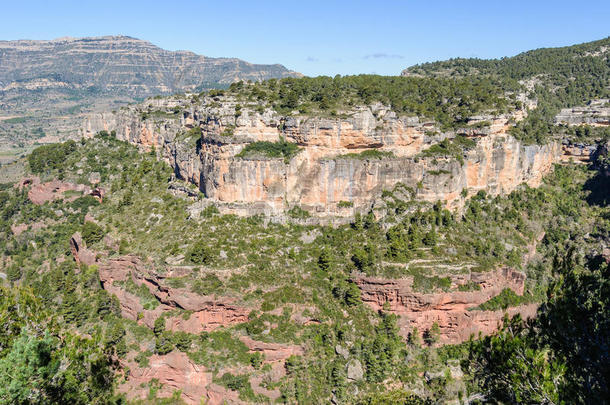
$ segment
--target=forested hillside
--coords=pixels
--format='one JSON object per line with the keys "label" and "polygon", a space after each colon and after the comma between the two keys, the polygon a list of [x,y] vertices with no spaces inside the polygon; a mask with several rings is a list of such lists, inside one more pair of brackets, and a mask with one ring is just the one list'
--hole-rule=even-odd
{"label": "forested hillside", "polygon": [[538,50],[499,60],[459,59],[410,67],[399,78],[370,75],[238,81],[225,88],[149,99],[94,118],[82,139],[39,146],[14,163],[0,167],[0,404],[209,404],[278,403],[297,404],[610,404],[609,339],[610,190],[609,39],[571,47]]}
{"label": "forested hillside", "polygon": [[[70,189],[41,205],[33,204],[27,187],[2,186],[2,265],[6,278],[2,296],[2,317],[5,321],[0,364],[0,399],[6,403],[46,402],[109,403],[121,400],[117,393],[145,390],[150,399],[165,391],[153,381],[141,387],[129,385],[129,368],[136,370],[177,351],[213,374],[214,386],[245,401],[324,401],[331,397],[341,401],[369,403],[440,401],[458,397],[495,398],[511,402],[534,398],[545,403],[582,402],[607,392],[607,315],[607,259],[598,257],[610,229],[608,207],[597,198],[607,192],[607,179],[582,167],[558,167],[539,189],[523,188],[506,197],[475,196],[461,215],[433,207],[411,211],[399,192],[387,193],[392,214],[380,222],[371,215],[356,217],[353,223],[339,228],[267,223],[262,219],[218,215],[212,205],[198,221],[187,217],[189,199],[168,189],[171,170],[149,154],[140,154],[132,147],[102,134],[91,140],[40,148],[29,157],[29,169],[42,179],[57,179],[107,189],[103,201]],[[439,332],[435,327],[402,340],[392,311],[373,311],[361,301],[357,274],[414,277],[416,290],[432,292],[453,290],[451,276],[436,276],[424,267],[402,267],[402,263],[447,255],[446,264],[472,262],[481,272],[504,264],[525,272],[528,277],[523,297],[509,291],[481,306],[484,310],[506,308],[542,300],[537,320],[526,329],[516,319],[496,336],[455,346],[437,346]],[[172,295],[180,291],[197,296],[234,297],[230,305],[245,308],[246,319],[207,332],[176,328],[173,319],[186,319],[197,309],[169,303],[141,280],[160,282]],[[140,257],[149,269],[121,282],[106,280],[109,264],[130,256]],[[287,348],[290,355],[277,364],[269,351],[251,351],[251,340]],[[136,318],[124,317],[129,293],[143,304]],[[523,261],[523,251],[544,232],[534,259]],[[76,254],[70,247],[70,239],[78,231],[85,242]],[[147,318],[158,308],[168,308],[160,317],[147,327]],[[84,263],[86,250],[96,252],[90,265]],[[477,284],[465,284],[459,291],[477,290]],[[382,382],[402,388],[386,389],[378,383]]]}
{"label": "forested hillside", "polygon": [[514,131],[515,135],[528,141],[543,142],[553,130],[552,125],[554,116],[559,112],[560,108],[581,105],[595,99],[606,99],[610,97],[610,37],[602,40],[567,47],[538,49],[522,53],[516,56],[490,60],[457,58],[446,61],[427,63],[410,67],[402,72],[403,76],[411,77],[418,76],[444,78],[456,78],[473,77],[493,79],[500,81],[507,87],[517,91],[525,89],[537,100],[537,107],[528,118]]}

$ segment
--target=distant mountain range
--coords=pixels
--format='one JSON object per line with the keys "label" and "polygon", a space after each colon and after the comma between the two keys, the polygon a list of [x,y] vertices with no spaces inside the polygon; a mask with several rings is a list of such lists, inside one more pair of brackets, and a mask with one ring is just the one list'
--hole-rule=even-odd
{"label": "distant mountain range", "polygon": [[187,91],[194,91],[206,88],[223,86],[239,80],[260,80],[296,76],[300,75],[278,64],[268,65],[252,64],[236,58],[212,58],[185,51],[166,51],[146,41],[124,36],[107,36],[91,38],[64,38],[48,41],[0,41],[0,91],[18,89],[30,91],[54,88],[116,93],[136,97]]}
{"label": "distant mountain range", "polygon": [[249,63],[235,58],[212,58],[185,51],[166,51],[144,40],[123,36],[106,36],[90,38],[63,38],[47,41],[20,40],[12,41],[0,41],[0,139],[13,143],[44,136],[63,137],[73,129],[72,120],[83,113],[111,109],[113,105],[140,100],[148,96],[226,87],[232,82],[242,80],[263,80],[272,78],[297,77],[301,75],[279,64],[262,65]]}

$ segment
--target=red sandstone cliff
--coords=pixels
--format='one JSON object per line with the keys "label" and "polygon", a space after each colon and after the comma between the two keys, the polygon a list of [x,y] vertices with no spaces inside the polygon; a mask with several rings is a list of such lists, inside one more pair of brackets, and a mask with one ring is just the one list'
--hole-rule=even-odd
{"label": "red sandstone cliff", "polygon": [[441,331],[440,344],[465,342],[471,335],[478,336],[479,332],[485,335],[495,332],[500,324],[505,312],[512,316],[518,313],[527,318],[535,316],[537,304],[511,308],[506,311],[489,311],[471,310],[500,293],[504,288],[509,288],[519,295],[523,294],[525,277],[522,273],[506,268],[487,273],[476,273],[452,279],[454,286],[465,284],[478,285],[480,290],[425,293],[415,292],[412,287],[412,279],[383,279],[367,277],[355,277],[354,281],[361,289],[363,301],[377,311],[388,305],[391,312],[400,316],[401,334],[406,337],[415,327],[422,333],[437,322]]}

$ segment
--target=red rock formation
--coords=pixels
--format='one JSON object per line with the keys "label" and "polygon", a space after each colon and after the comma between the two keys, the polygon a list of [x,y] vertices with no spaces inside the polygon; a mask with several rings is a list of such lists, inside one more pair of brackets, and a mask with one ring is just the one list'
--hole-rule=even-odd
{"label": "red rock formation", "polygon": [[105,194],[105,190],[101,188],[96,188],[92,189],[87,185],[64,182],[56,179],[45,183],[41,183],[38,177],[34,176],[22,179],[16,186],[20,190],[25,187],[30,187],[28,193],[28,197],[35,205],[41,205],[48,201],[56,199],[63,199],[69,201],[75,200],[78,196],[72,196],[67,198],[63,195],[67,191],[74,191],[81,192],[85,195],[91,195],[101,203]]}
{"label": "red rock formation", "polygon": [[[281,396],[281,392],[279,388],[276,388],[272,390],[267,389],[264,385],[265,376],[255,375],[250,377],[250,381],[253,391],[257,394],[263,395],[269,398],[273,401],[277,401]],[[283,362],[277,362],[275,363],[271,363],[271,371],[265,374],[272,379],[271,380],[275,382],[280,380],[286,373],[285,368]]]}
{"label": "red rock formation", "polygon": [[[233,324],[246,322],[251,309],[234,305],[232,299],[227,297],[220,297],[202,296],[182,288],[173,288],[164,284],[161,277],[155,273],[152,265],[143,263],[137,256],[129,255],[113,259],[109,259],[99,264],[99,274],[103,288],[116,295],[120,302],[123,316],[135,320],[141,319],[143,323],[152,328],[155,320],[159,315],[174,308],[178,308],[193,312],[186,320],[182,316],[168,317],[166,321],[166,326],[168,330],[196,333],[213,330],[219,327]],[[161,304],[154,310],[148,310],[144,309],[138,297],[115,284],[116,281],[126,281],[129,277],[137,285],[145,285]]]}
{"label": "red rock formation", "polygon": [[218,301],[210,301],[210,302],[191,314],[189,318],[185,320],[181,317],[169,317],[166,322],[166,328],[173,331],[184,331],[197,334],[203,331],[210,331],[216,329],[221,326],[227,326],[233,324],[247,322],[250,309],[238,307]]}
{"label": "red rock formation", "polygon": [[36,176],[31,176],[33,177],[27,177],[22,179],[16,184],[13,186],[21,190],[25,187],[28,187],[32,185],[36,185],[40,183],[40,179]]}
{"label": "red rock formation", "polygon": [[[35,205],[41,205],[48,201],[51,201],[55,199],[64,198],[63,193],[70,190],[83,192],[85,194],[89,193],[91,190],[87,185],[68,183],[57,180],[44,183],[34,183],[28,192],[28,197]],[[69,199],[74,199],[77,197],[75,196]]]}
{"label": "red rock formation", "polygon": [[282,362],[292,355],[303,355],[304,352],[302,347],[294,345],[287,345],[283,344],[262,342],[254,340],[247,336],[243,336],[239,339],[249,348],[250,352],[259,352],[263,354],[265,363]]}
{"label": "red rock formation", "polygon": [[156,355],[150,356],[148,367],[139,367],[135,362],[129,364],[129,372],[126,383],[119,387],[119,391],[125,393],[129,400],[140,399],[146,399],[148,392],[148,383],[155,378],[163,387],[156,393],[160,397],[170,397],[174,391],[180,390],[182,399],[188,404],[200,404],[202,398],[209,398],[206,387],[212,380],[211,374],[207,373],[205,368],[192,362],[184,352],[174,351],[162,356]]}
{"label": "red rock formation", "polygon": [[213,383],[209,385],[208,384],[205,405],[239,405],[246,404],[248,403],[239,399],[239,393],[236,391],[231,391],[226,388]]}
{"label": "red rock formation", "polygon": [[70,238],[70,245],[71,253],[79,268],[81,263],[88,265],[92,265],[97,262],[96,253],[88,249],[85,242],[79,232],[77,232]]}
{"label": "red rock formation", "polygon": [[[481,333],[485,335],[496,331],[504,315],[504,311],[486,311],[470,310],[497,295],[505,288],[509,288],[519,295],[523,295],[525,274],[506,268],[494,271],[454,277],[452,283],[455,288],[458,284],[477,283],[481,290],[428,293],[420,293],[412,290],[412,279],[384,279],[365,277],[355,277],[354,281],[361,289],[363,301],[374,309],[379,310],[388,304],[391,312],[401,316],[401,334],[406,337],[416,326],[421,333],[430,328],[435,321],[439,324],[441,331],[440,343],[459,343],[468,339],[471,334],[477,335]],[[509,309],[505,312],[512,316],[518,313],[527,318],[535,315],[537,304],[533,304]]]}
{"label": "red rock formation", "polygon": [[12,232],[14,236],[18,236],[29,228],[27,224],[19,223],[21,224],[12,224],[10,228],[11,228],[11,232]]}

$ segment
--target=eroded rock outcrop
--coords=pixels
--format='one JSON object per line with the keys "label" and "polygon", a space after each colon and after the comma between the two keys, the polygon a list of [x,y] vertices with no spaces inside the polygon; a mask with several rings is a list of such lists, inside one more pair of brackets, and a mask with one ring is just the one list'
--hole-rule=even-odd
{"label": "eroded rock outcrop", "polygon": [[555,118],[555,122],[559,124],[572,125],[606,126],[610,126],[610,100],[606,99],[599,99],[597,100],[592,100],[588,105],[561,109],[560,113]]}
{"label": "eroded rock outcrop", "polygon": [[95,264],[97,260],[96,253],[93,251],[87,248],[85,241],[82,238],[80,232],[76,232],[70,239],[70,247],[71,253],[74,258],[79,268],[82,263],[89,266]]}
{"label": "eroded rock outcrop", "polygon": [[561,159],[565,162],[570,162],[587,164],[591,162],[595,154],[597,147],[596,145],[592,145],[581,143],[573,143],[565,141],[562,147],[562,154]]}
{"label": "eroded rock outcrop", "polygon": [[534,304],[511,308],[506,311],[484,311],[472,309],[499,294],[504,288],[509,288],[519,295],[523,295],[525,274],[506,268],[498,270],[486,273],[473,273],[452,278],[452,289],[456,289],[460,285],[469,285],[470,291],[459,291],[424,293],[413,291],[413,278],[395,279],[384,279],[368,277],[354,277],[354,281],[360,288],[363,301],[377,311],[389,305],[389,310],[401,317],[401,334],[406,337],[416,327],[421,333],[431,328],[434,323],[438,323],[441,333],[440,342],[453,344],[465,341],[472,334],[476,336],[480,333],[486,335],[495,332],[500,324],[505,312],[512,316],[518,313],[527,318],[534,316],[538,305]]}
{"label": "eroded rock outcrop", "polygon": [[[139,320],[148,326],[153,328],[155,319],[165,312],[178,308],[190,312],[188,317],[176,316],[166,317],[166,329],[194,333],[213,330],[219,327],[233,324],[246,322],[251,309],[238,306],[234,304],[233,299],[226,297],[201,296],[184,288],[173,288],[166,285],[150,263],[143,263],[139,257],[132,255],[128,255],[117,258],[107,259],[99,264],[99,273],[101,282],[104,289],[117,296],[121,305],[122,315],[129,319]],[[160,304],[154,309],[145,309],[139,297],[125,286],[131,282],[137,286],[144,286]]]}
{"label": "eroded rock outcrop", "polygon": [[206,398],[208,394],[206,387],[212,380],[212,373],[207,373],[205,368],[192,362],[184,352],[174,351],[164,355],[152,355],[149,359],[149,366],[140,368],[137,363],[130,363],[129,372],[125,383],[119,387],[119,391],[125,393],[129,400],[146,399],[149,391],[148,385],[153,379],[162,385],[156,395],[161,398],[171,397],[174,391],[181,391],[181,398],[188,404],[200,404],[202,399]]}
{"label": "eroded rock outcrop", "polygon": [[248,347],[251,352],[258,352],[264,355],[264,363],[282,362],[292,355],[296,355],[298,356],[303,355],[304,351],[300,346],[284,344],[262,342],[254,340],[247,336],[243,336],[239,339]]}
{"label": "eroded rock outcrop", "polygon": [[[424,121],[416,117],[400,117],[386,107],[379,105],[358,108],[341,118],[282,116],[270,109],[258,111],[242,107],[237,115],[234,101],[227,99],[219,106],[211,101],[198,105],[179,99],[148,100],[138,107],[123,109],[110,119],[97,117],[88,123],[116,130],[117,137],[147,149],[154,147],[174,169],[177,175],[192,182],[224,212],[245,215],[258,214],[277,215],[294,206],[298,206],[318,216],[351,216],[354,212],[369,210],[384,191],[401,183],[414,189],[416,199],[434,202],[441,199],[449,209],[464,203],[463,190],[473,192],[484,190],[491,194],[507,193],[523,182],[535,187],[561,155],[561,147],[557,142],[544,145],[525,145],[506,133],[512,122],[523,117],[522,110],[510,115],[490,117],[471,117],[472,125],[462,129],[442,132],[434,122]],[[249,143],[260,141],[276,141],[281,138],[298,145],[302,150],[289,161],[257,155],[242,157],[237,156]],[[435,144],[458,135],[466,136],[477,143],[458,159],[454,156],[426,156],[422,153]],[[372,150],[392,153],[380,159],[365,159],[347,155]],[[157,110],[181,112],[161,118],[141,118]]]}
{"label": "eroded rock outcrop", "polygon": [[[16,186],[21,189],[28,187],[28,197],[35,205],[41,205],[48,201],[52,201],[56,199],[62,199],[66,201],[73,201],[80,195],[91,195],[101,203],[106,190],[99,188],[92,188],[83,184],[76,184],[62,181],[55,179],[49,182],[41,183],[40,178],[34,176],[22,179]],[[66,194],[66,192],[75,192],[71,194]]]}

